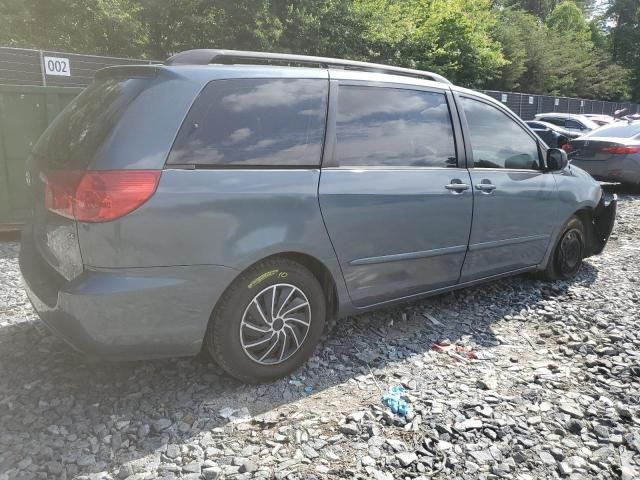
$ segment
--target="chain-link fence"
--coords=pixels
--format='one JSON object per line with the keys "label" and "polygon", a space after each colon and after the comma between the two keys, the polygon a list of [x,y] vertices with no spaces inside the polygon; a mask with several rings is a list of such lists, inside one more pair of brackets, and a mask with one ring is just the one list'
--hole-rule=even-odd
{"label": "chain-link fence", "polygon": [[[49,51],[0,47],[0,84],[21,85],[85,87],[90,83],[97,70],[114,65],[147,64],[160,62],[146,60],[53,52]],[[612,115],[616,110],[627,108],[627,114],[640,113],[640,105],[633,103],[621,103],[562,97],[558,97],[509,92],[481,90],[480,91],[504,103],[524,120],[530,120],[538,113],[556,112],[569,113],[591,113]]]}
{"label": "chain-link fence", "polygon": [[613,102],[583,99],[578,98],[560,97],[510,92],[483,90],[480,91],[503,103],[525,120],[532,120],[536,114],[554,112],[580,114],[595,114],[612,115],[615,111],[626,108],[626,114],[631,114],[640,113],[640,105],[635,103],[621,102]]}
{"label": "chain-link fence", "polygon": [[39,50],[0,47],[0,84],[17,85],[84,87],[90,83],[98,70],[109,66],[120,65],[159,63],[146,60],[100,56],[64,53]]}

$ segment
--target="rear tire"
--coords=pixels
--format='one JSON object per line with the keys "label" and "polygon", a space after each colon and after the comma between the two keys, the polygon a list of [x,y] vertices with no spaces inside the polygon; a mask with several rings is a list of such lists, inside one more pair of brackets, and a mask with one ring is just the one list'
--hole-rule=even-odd
{"label": "rear tire", "polygon": [[573,216],[564,227],[560,235],[545,269],[541,273],[542,278],[549,281],[559,280],[557,279],[569,280],[573,278],[577,275],[581,268],[586,249],[586,238],[584,225],[578,217]]}
{"label": "rear tire", "polygon": [[325,329],[327,304],[323,289],[316,277],[305,267],[291,260],[282,258],[272,258],[258,263],[241,274],[225,292],[212,315],[205,340],[208,351],[215,361],[232,376],[246,383],[265,383],[287,375],[301,366],[313,353]]}

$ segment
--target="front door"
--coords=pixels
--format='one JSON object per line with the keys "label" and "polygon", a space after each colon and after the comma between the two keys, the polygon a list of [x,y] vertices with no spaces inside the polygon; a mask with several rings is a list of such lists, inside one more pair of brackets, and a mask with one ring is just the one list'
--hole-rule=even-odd
{"label": "front door", "polygon": [[471,180],[473,185],[474,205],[473,224],[467,257],[462,272],[462,282],[526,268],[540,263],[544,258],[558,214],[556,206],[557,192],[554,175],[544,172],[537,139],[507,112],[482,99],[460,95],[459,99],[466,122],[467,139],[470,144],[472,156]]}
{"label": "front door", "polygon": [[366,306],[455,284],[459,278],[467,247],[472,215],[472,194],[468,170],[457,163],[455,136],[449,104],[452,98],[444,89],[428,88],[418,90],[404,86],[383,86],[351,81],[340,85],[336,103],[332,102],[336,120],[327,131],[335,130],[330,159],[325,155],[319,189],[320,206],[332,242],[338,256],[351,299],[356,306]]}

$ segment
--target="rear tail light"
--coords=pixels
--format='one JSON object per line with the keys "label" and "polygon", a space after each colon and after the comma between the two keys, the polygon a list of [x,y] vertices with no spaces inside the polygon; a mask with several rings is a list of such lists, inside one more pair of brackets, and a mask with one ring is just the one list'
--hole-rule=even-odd
{"label": "rear tail light", "polygon": [[602,148],[602,152],[613,154],[617,154],[621,155],[630,154],[640,153],[640,146],[628,146],[621,145],[617,146],[613,146],[607,147]]}
{"label": "rear tail light", "polygon": [[45,180],[45,207],[53,212],[65,217],[82,222],[105,222],[119,218],[135,210],[148,200],[155,193],[162,171],[154,170],[118,170],[116,171],[56,171],[48,173]]}

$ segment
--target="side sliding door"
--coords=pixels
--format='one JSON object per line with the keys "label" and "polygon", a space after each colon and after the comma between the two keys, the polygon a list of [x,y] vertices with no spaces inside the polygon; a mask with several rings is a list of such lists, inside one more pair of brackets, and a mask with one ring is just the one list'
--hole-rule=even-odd
{"label": "side sliding door", "polygon": [[460,131],[450,91],[444,85],[433,82],[433,86],[418,87],[411,85],[348,80],[332,81],[329,123],[319,190],[321,210],[332,242],[337,254],[352,301],[357,306],[367,306],[456,284],[466,253],[472,217],[472,194],[469,173],[459,152],[464,150],[455,143]]}

